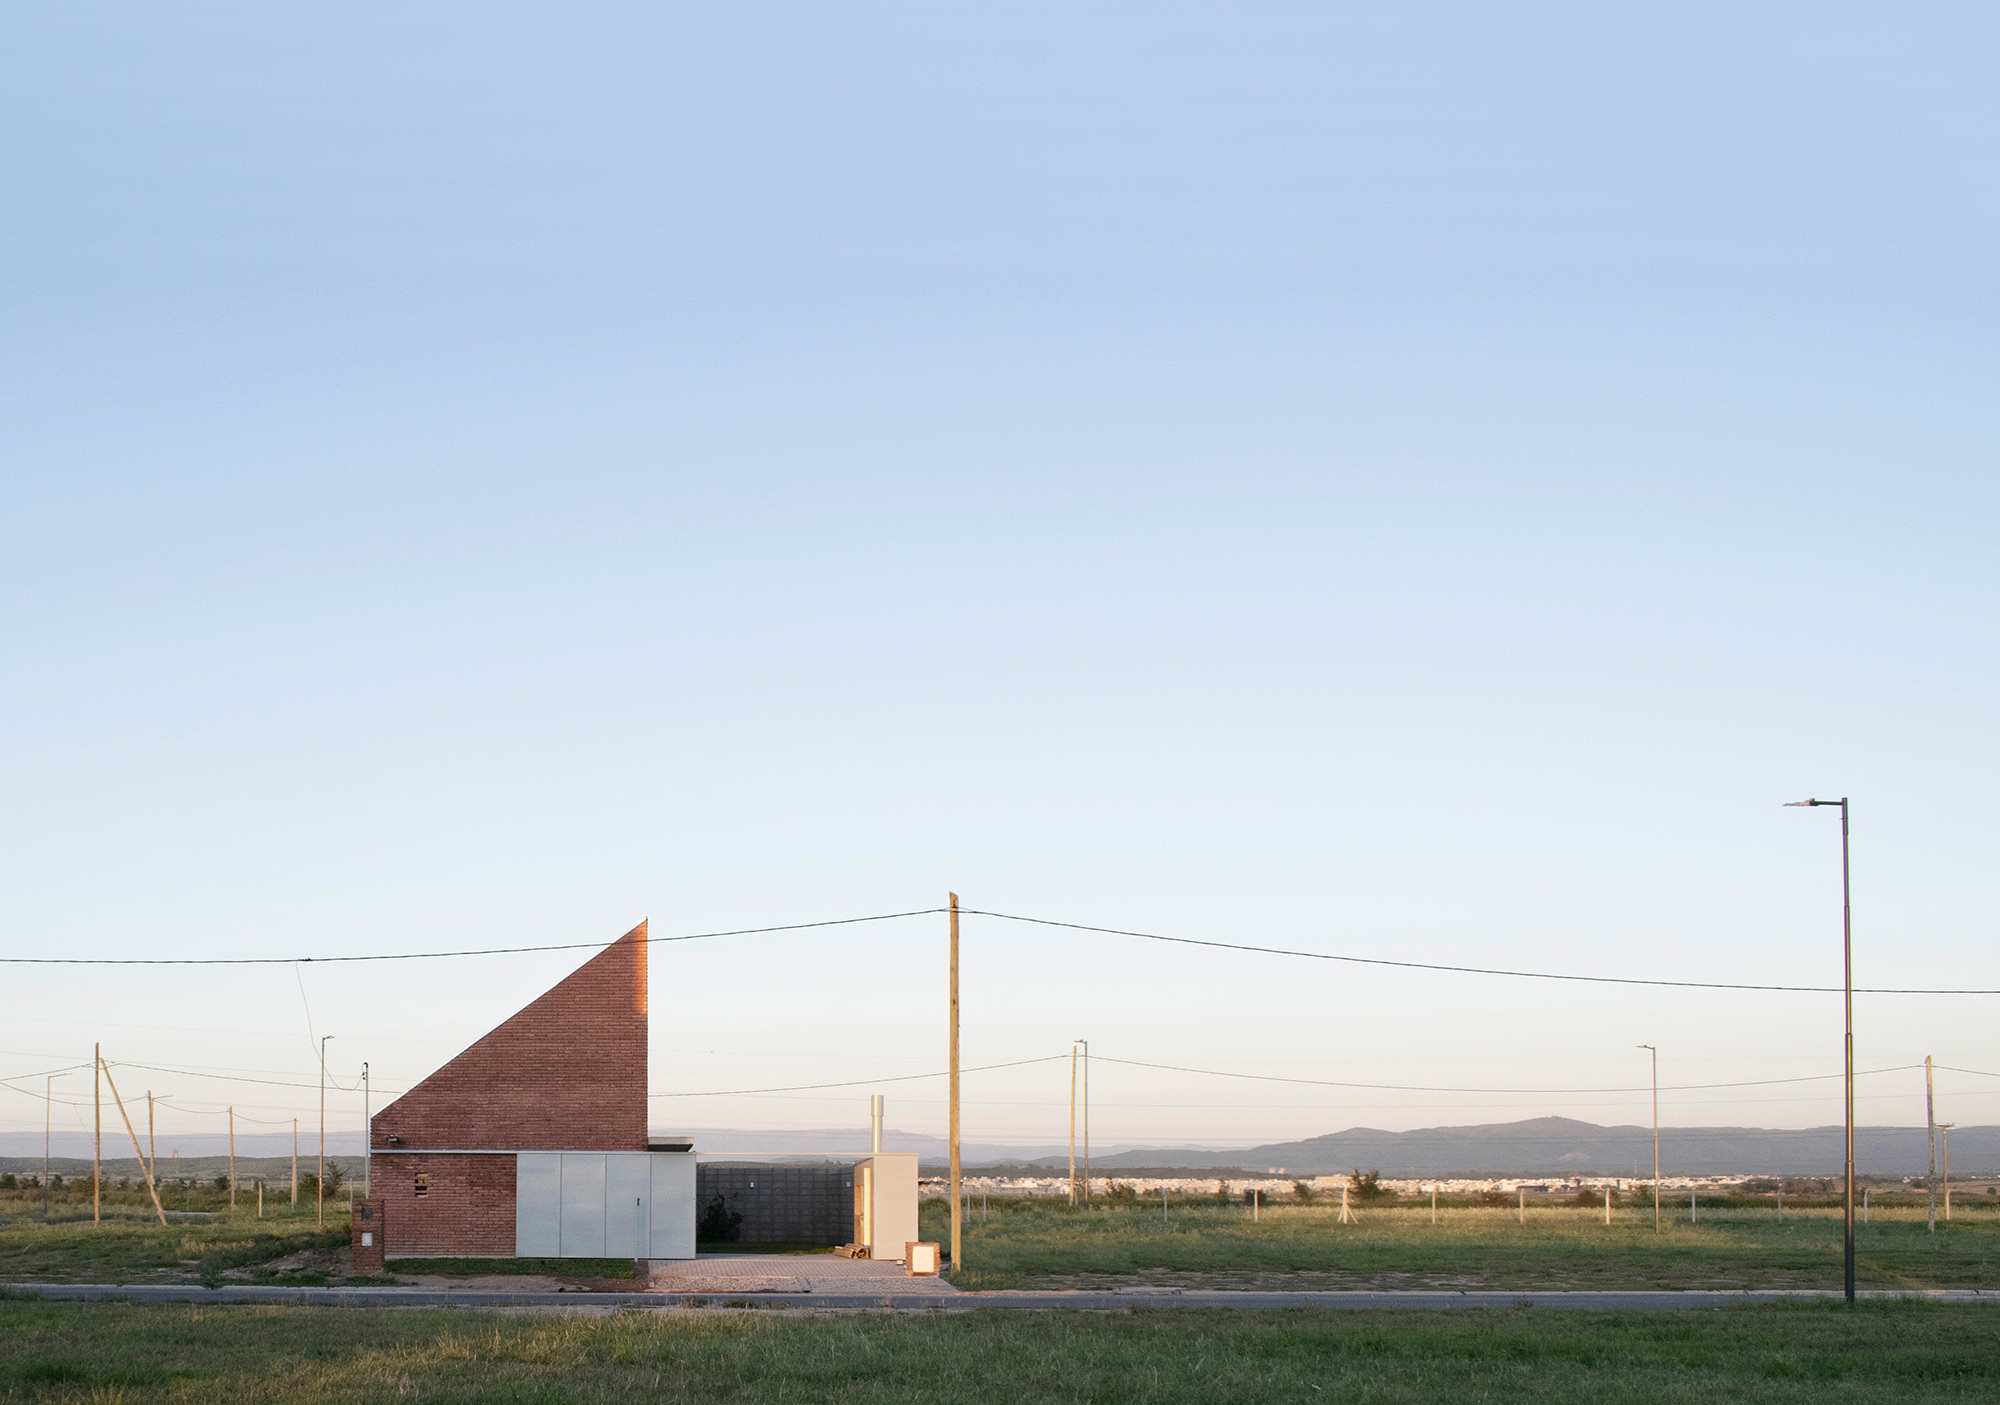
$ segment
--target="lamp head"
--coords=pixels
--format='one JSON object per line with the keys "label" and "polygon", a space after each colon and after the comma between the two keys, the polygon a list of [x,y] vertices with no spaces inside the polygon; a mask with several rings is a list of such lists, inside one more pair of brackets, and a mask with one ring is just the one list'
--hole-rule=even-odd
{"label": "lamp head", "polygon": [[1795,802],[1785,802],[1785,807],[1815,807],[1827,802],[1821,802],[1816,799],[1807,799]]}

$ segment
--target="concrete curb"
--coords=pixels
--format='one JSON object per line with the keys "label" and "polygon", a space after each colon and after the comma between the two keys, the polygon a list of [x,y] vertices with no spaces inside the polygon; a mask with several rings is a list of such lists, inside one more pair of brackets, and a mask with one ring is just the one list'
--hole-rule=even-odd
{"label": "concrete curb", "polygon": [[[50,1301],[486,1308],[650,1309],[728,1307],[961,1312],[987,1308],[1121,1311],[1135,1308],[1328,1309],[1407,1309],[1542,1308],[1576,1310],[1679,1310],[1777,1302],[1838,1302],[1839,1290],[1369,1291],[1123,1290],[961,1292],[947,1295],[771,1292],[729,1293],[592,1292],[520,1292],[382,1287],[327,1287],[46,1284],[6,1284],[7,1294]],[[1965,1290],[1873,1290],[1860,1293],[1862,1300],[2000,1304],[2000,1291]]]}

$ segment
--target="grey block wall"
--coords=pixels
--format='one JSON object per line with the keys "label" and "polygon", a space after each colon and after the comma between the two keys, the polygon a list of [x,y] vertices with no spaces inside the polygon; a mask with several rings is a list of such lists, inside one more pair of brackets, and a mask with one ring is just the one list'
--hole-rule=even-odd
{"label": "grey block wall", "polygon": [[736,1242],[751,1243],[787,1242],[834,1245],[849,1242],[853,1236],[853,1169],[850,1163],[764,1164],[705,1162],[698,1164],[696,1180],[696,1214],[698,1226],[719,1195],[728,1211],[743,1216]]}

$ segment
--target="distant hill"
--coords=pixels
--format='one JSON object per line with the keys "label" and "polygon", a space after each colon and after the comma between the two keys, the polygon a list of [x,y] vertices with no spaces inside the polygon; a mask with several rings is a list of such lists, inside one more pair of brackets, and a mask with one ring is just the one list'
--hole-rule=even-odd
{"label": "distant hill", "polygon": [[[1644,1176],[1652,1172],[1652,1132],[1648,1126],[1604,1126],[1557,1116],[1510,1123],[1431,1128],[1398,1132],[1362,1127],[1297,1141],[1233,1150],[1188,1147],[1139,1149],[1092,1157],[1093,1172],[1143,1168],[1240,1169],[1255,1173],[1336,1173],[1360,1166],[1392,1177],[1549,1175]],[[1842,1172],[1844,1128],[1835,1126],[1793,1130],[1726,1127],[1662,1128],[1661,1169],[1666,1175],[1838,1175]],[[1926,1130],[1922,1127],[1857,1127],[1856,1160],[1859,1174],[1902,1176],[1923,1174],[1927,1168]],[[2000,1170],[2000,1127],[1954,1127],[1950,1150],[1954,1175],[1988,1175]],[[1056,1167],[1065,1163],[1046,1157],[1039,1164]]]}

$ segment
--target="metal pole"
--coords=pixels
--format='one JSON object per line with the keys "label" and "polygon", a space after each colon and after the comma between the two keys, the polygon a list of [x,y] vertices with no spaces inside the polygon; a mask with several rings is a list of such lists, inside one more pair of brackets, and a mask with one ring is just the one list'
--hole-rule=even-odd
{"label": "metal pole", "polygon": [[1855,1134],[1851,898],[1850,871],[1850,805],[1848,796],[1836,801],[1820,801],[1814,798],[1798,802],[1787,802],[1787,807],[1816,807],[1838,804],[1841,814],[1841,835],[1843,914],[1845,1163],[1845,1230],[1844,1275],[1845,1298],[1851,1305],[1855,1300],[1855,1203],[1854,1140]]}
{"label": "metal pole", "polygon": [[1657,1066],[1657,1047],[1648,1044],[1636,1046],[1651,1051],[1652,1069],[1653,1168],[1652,1189],[1654,1203],[1656,1235],[1661,1229],[1659,1132]]}
{"label": "metal pole", "polygon": [[45,1076],[45,1153],[42,1180],[45,1220],[51,1216],[50,1199],[50,1155],[52,1120],[52,1080],[54,1075]]}
{"label": "metal pole", "polygon": [[1845,1040],[1845,1293],[1846,1300],[1852,1304],[1856,1299],[1855,1269],[1855,1175],[1854,1152],[1855,1126],[1855,1065],[1854,1060],[1850,866],[1849,861],[1849,804],[1847,796],[1840,799],[1841,819],[1843,904],[1843,941]]}
{"label": "metal pole", "polygon": [[1948,1223],[1951,1218],[1951,1201],[1949,1181],[1949,1130],[1957,1124],[1940,1124],[1943,1135],[1943,1180],[1945,1218]]}
{"label": "metal pole", "polygon": [[1937,1136],[1934,1109],[1933,1057],[1927,1055],[1925,1063],[1926,1079],[1926,1104],[1929,1151],[1929,1165],[1927,1178],[1928,1230],[1934,1234],[1936,1226]]}
{"label": "metal pole", "polygon": [[362,1075],[364,1099],[364,1134],[363,1197],[368,1198],[372,1192],[372,1124],[369,1062],[364,1061]]}
{"label": "metal pole", "polygon": [[320,1096],[319,1141],[316,1180],[316,1223],[322,1228],[324,1223],[325,1175],[325,1126],[326,1044],[332,1036],[322,1036],[320,1055]]}
{"label": "metal pole", "polygon": [[956,1271],[962,1267],[962,1223],[963,1213],[961,1181],[960,1126],[959,995],[959,936],[958,895],[949,893],[949,1185],[952,1205],[950,1227],[952,1269]]}

